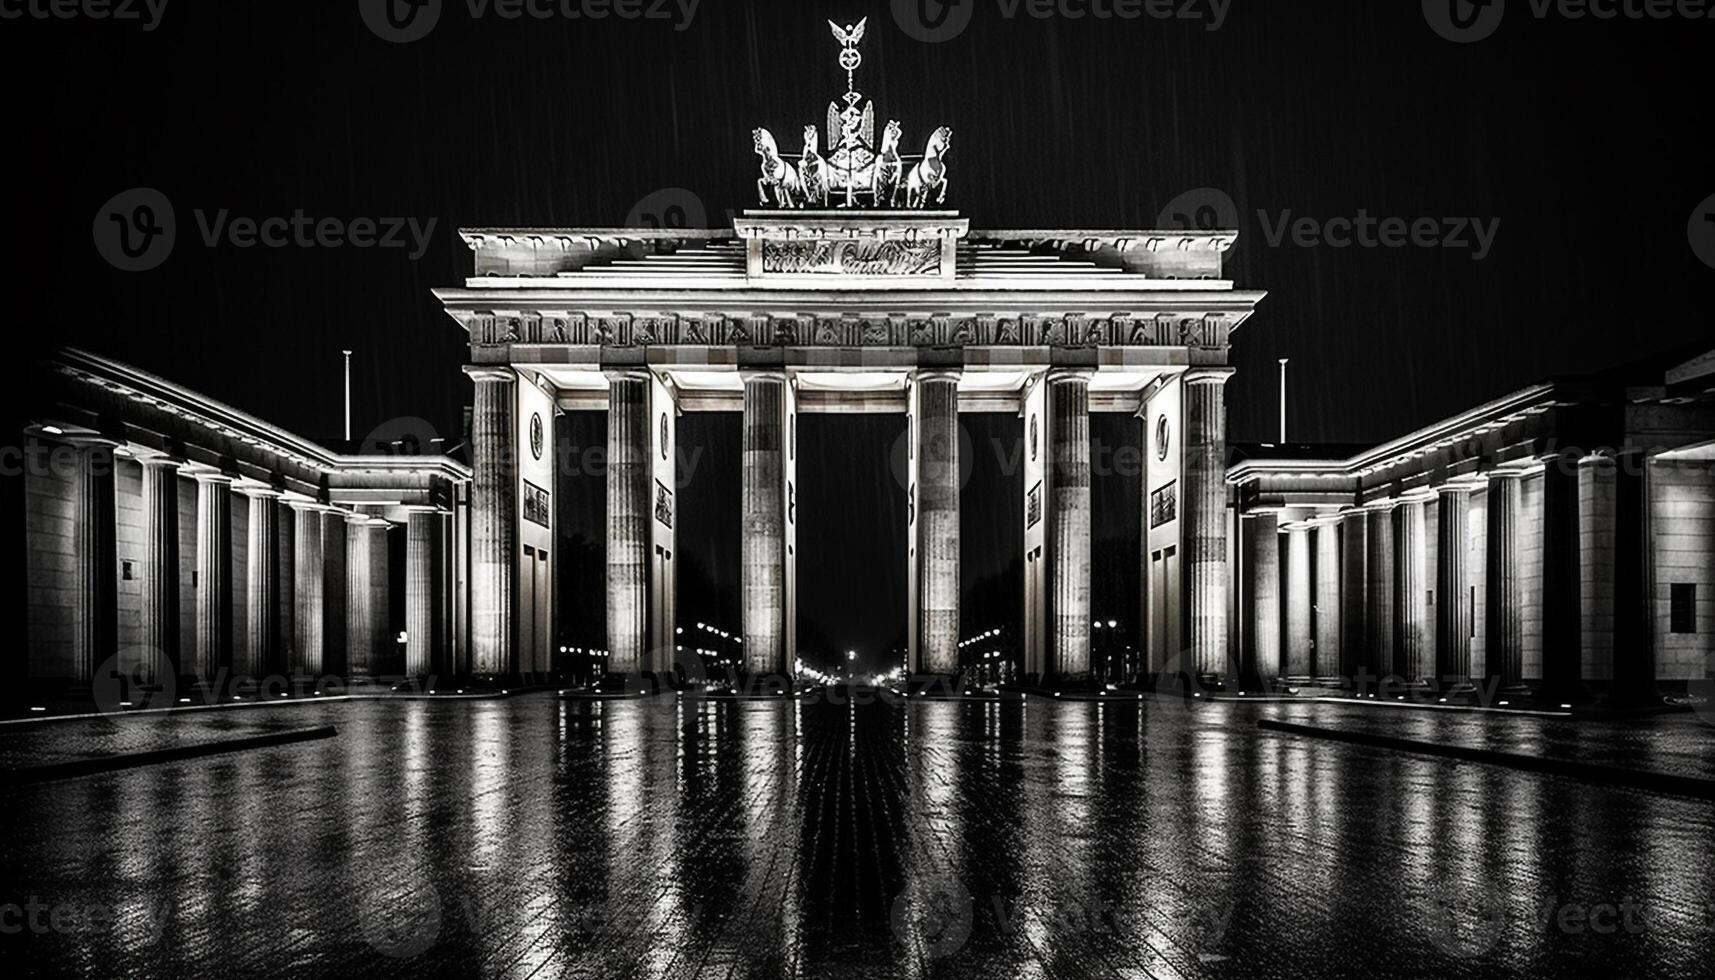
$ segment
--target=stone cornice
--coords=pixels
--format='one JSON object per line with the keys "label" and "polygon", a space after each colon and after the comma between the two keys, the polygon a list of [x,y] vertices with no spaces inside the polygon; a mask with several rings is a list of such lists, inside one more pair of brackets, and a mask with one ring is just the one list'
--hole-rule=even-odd
{"label": "stone cornice", "polygon": [[163,414],[176,422],[172,427],[184,433],[163,433],[190,441],[203,432],[256,452],[258,458],[270,457],[318,476],[363,476],[385,474],[393,476],[436,477],[460,483],[470,478],[470,469],[452,458],[431,456],[415,457],[348,455],[335,452],[215,400],[189,390],[141,370],[84,351],[66,348],[50,358],[51,369],[71,380]]}
{"label": "stone cornice", "polygon": [[1228,484],[1240,484],[1266,476],[1330,476],[1357,479],[1454,447],[1459,443],[1524,419],[1544,413],[1564,403],[1563,393],[1556,384],[1542,384],[1518,390],[1506,396],[1346,459],[1260,459],[1244,461],[1229,469]]}
{"label": "stone cornice", "polygon": [[993,305],[971,309],[969,304],[918,307],[893,296],[888,304],[841,304],[840,311],[818,312],[811,303],[757,310],[758,304],[731,307],[738,312],[687,309],[654,301],[630,311],[594,306],[573,310],[561,305],[509,302],[498,305],[491,296],[462,296],[448,303],[448,314],[468,332],[473,348],[536,345],[601,348],[720,347],[841,348],[1054,347],[1168,347],[1225,351],[1233,333],[1252,313],[1257,294],[1226,293],[1215,302],[1121,306],[1117,304],[1060,305],[1061,312],[1015,314]]}

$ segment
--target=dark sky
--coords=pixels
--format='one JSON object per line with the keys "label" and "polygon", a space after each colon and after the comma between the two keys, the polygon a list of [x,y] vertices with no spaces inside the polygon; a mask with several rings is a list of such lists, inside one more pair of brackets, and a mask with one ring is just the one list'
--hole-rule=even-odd
{"label": "dark sky", "polygon": [[[682,186],[715,222],[752,200],[751,127],[794,133],[843,88],[825,18],[871,17],[860,86],[915,139],[940,122],[955,127],[952,201],[980,227],[1147,227],[1181,193],[1217,187],[1237,202],[1242,237],[1229,266],[1240,284],[1272,293],[1237,339],[1229,404],[1235,441],[1267,439],[1275,426],[1274,359],[1295,358],[1290,408],[1295,440],[1378,441],[1549,374],[1594,369],[1708,334],[1700,299],[1715,279],[1687,245],[1687,219],[1713,191],[1706,57],[1715,23],[1538,19],[1517,0],[1494,38],[1464,46],[1437,37],[1414,2],[1234,0],[1218,32],[1201,22],[1004,17],[1000,0],[976,0],[969,26],[953,40],[931,45],[910,38],[881,0],[755,4],[703,0],[687,30],[661,20],[476,20],[455,0],[427,39],[404,45],[382,42],[361,23],[356,0],[285,4],[171,0],[157,30],[117,22],[0,21],[8,110],[9,263],[16,330],[26,345],[71,342],[138,364],[304,434],[337,431],[340,348],[356,349],[358,433],[391,418],[420,415],[450,434],[469,395],[460,335],[428,290],[461,282],[471,259],[451,230],[462,225],[619,225],[648,195]],[[401,250],[206,247],[194,212],[247,216],[408,217],[437,223],[426,253],[414,261]],[[1491,254],[1475,262],[1470,250],[1270,247],[1263,226],[1283,216],[1350,217],[1358,213],[1405,218],[1473,217],[1501,222]],[[106,200],[132,187],[156,187],[173,203],[180,230],[173,255],[154,271],[128,275],[106,265],[92,245],[92,223]],[[830,452],[805,479],[836,482],[852,472],[847,457]],[[999,550],[975,562],[986,569],[1010,558]]]}

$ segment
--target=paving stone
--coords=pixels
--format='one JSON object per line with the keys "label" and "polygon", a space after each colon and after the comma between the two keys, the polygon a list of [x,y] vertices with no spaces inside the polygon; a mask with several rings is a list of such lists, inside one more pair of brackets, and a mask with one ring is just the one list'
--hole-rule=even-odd
{"label": "paving stone", "polygon": [[[772,977],[1419,977],[1684,976],[1702,973],[1715,888],[1715,810],[1705,803],[1503,769],[1257,732],[1262,716],[1684,769],[1706,767],[1709,729],[1690,716],[1629,726],[1296,705],[1181,705],[1176,702],[865,705],[742,703],[561,702],[543,694],[491,702],[346,702],[13,727],[0,731],[0,768],[323,723],[338,727],[337,739],[223,755],[14,790],[0,812],[0,907],[3,959],[39,975],[219,977],[235,976]],[[31,898],[40,924],[97,905],[116,913],[90,931],[29,929]],[[1561,916],[1618,930],[1561,929]]]}

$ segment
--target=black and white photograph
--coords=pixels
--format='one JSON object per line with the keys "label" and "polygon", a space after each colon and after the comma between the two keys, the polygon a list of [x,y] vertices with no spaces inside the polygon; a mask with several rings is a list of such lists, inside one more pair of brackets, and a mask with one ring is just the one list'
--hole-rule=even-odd
{"label": "black and white photograph", "polygon": [[1715,935],[1715,248],[1714,0],[0,0],[10,328],[0,415],[0,971],[49,978],[642,978],[646,980],[1159,980],[1681,978],[1708,976]]}

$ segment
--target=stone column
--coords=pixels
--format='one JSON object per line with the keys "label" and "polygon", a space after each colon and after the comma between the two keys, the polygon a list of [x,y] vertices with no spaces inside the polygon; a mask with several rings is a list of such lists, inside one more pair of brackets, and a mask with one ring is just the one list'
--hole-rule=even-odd
{"label": "stone column", "polygon": [[472,430],[473,476],[471,495],[471,672],[480,675],[506,675],[516,670],[516,590],[518,482],[514,444],[516,437],[516,375],[507,367],[466,367],[475,384]]}
{"label": "stone column", "polygon": [[232,634],[233,630],[231,496],[232,478],[218,473],[198,473],[196,617],[196,659],[187,672],[205,680],[212,680],[221,669],[232,665]]}
{"label": "stone column", "polygon": [[791,665],[785,663],[785,548],[784,429],[786,376],[781,372],[745,371],[742,446],[742,556],[741,579],[745,670],[753,675],[787,674]]}
{"label": "stone column", "polygon": [[94,680],[96,669],[118,653],[117,600],[118,566],[116,540],[115,460],[112,442],[92,441],[77,445],[77,469],[74,490],[76,520],[74,530],[76,545],[76,631],[74,635],[73,677],[84,685]]}
{"label": "stone column", "polygon": [[346,517],[347,558],[346,562],[347,672],[352,678],[374,673],[378,639],[375,632],[374,590],[372,586],[374,530],[368,517],[362,514],[351,514]]}
{"label": "stone column", "polygon": [[919,577],[918,596],[919,647],[924,672],[948,676],[959,670],[960,588],[960,481],[958,397],[958,373],[950,371],[921,371],[914,378],[918,389],[914,452],[918,460],[917,515]]}
{"label": "stone column", "polygon": [[1284,597],[1286,630],[1284,639],[1285,675],[1294,678],[1307,678],[1313,675],[1314,637],[1312,623],[1315,584],[1312,580],[1312,532],[1308,525],[1296,525],[1288,530],[1285,537],[1286,552]]}
{"label": "stone column", "polygon": [[181,672],[180,627],[179,466],[179,461],[163,457],[142,459],[142,516],[145,539],[145,563],[142,573],[142,642],[168,671]]}
{"label": "stone column", "polygon": [[1233,368],[1193,368],[1183,376],[1184,429],[1184,538],[1187,554],[1187,582],[1189,589],[1189,643],[1197,672],[1204,675],[1228,673],[1228,607],[1226,447],[1224,388]]}
{"label": "stone column", "polygon": [[296,643],[297,636],[296,613],[297,562],[296,555],[298,516],[295,509],[283,498],[273,507],[276,523],[275,533],[276,549],[275,577],[277,583],[276,594],[278,646],[274,664],[269,672],[280,672],[289,675],[298,658]]}
{"label": "stone column", "polygon": [[1616,465],[1612,455],[1591,455],[1579,461],[1578,476],[1580,579],[1580,630],[1581,676],[1586,683],[1610,686],[1614,678],[1616,557]]}
{"label": "stone column", "polygon": [[606,561],[606,615],[609,656],[607,667],[613,674],[655,669],[649,650],[648,633],[651,502],[651,468],[648,454],[650,417],[649,376],[644,370],[608,372],[609,392],[606,469],[607,520]]}
{"label": "stone column", "polygon": [[1341,675],[1353,678],[1364,669],[1368,662],[1367,648],[1370,630],[1368,616],[1369,611],[1367,566],[1369,517],[1362,510],[1345,514],[1342,520],[1342,618]]}
{"label": "stone column", "polygon": [[1064,678],[1081,679],[1090,675],[1092,617],[1090,578],[1091,542],[1091,470],[1089,436],[1088,372],[1056,369],[1048,375],[1048,473],[1049,633],[1049,671]]}
{"label": "stone column", "polygon": [[1365,645],[1365,666],[1378,680],[1392,672],[1391,652],[1395,641],[1395,619],[1397,612],[1395,592],[1395,542],[1392,507],[1378,506],[1366,511],[1366,622],[1369,627]]}
{"label": "stone column", "polygon": [[349,675],[350,639],[348,632],[348,578],[349,524],[345,513],[330,508],[322,517],[323,584],[322,671],[339,676]]}
{"label": "stone column", "polygon": [[1244,546],[1242,561],[1245,566],[1243,580],[1249,586],[1243,607],[1245,612],[1243,679],[1247,683],[1253,680],[1271,680],[1280,677],[1280,567],[1278,518],[1274,513],[1246,514],[1241,521],[1241,539]]}
{"label": "stone column", "polygon": [[407,640],[405,672],[410,677],[421,678],[433,674],[435,659],[443,644],[442,625],[443,584],[442,579],[442,516],[434,507],[410,509],[407,526],[406,621]]}
{"label": "stone column", "polygon": [[1430,629],[1428,601],[1425,505],[1418,501],[1406,501],[1394,509],[1396,553],[1396,609],[1392,671],[1411,684],[1428,678],[1433,669],[1426,656]]}
{"label": "stone column", "polygon": [[1462,683],[1470,679],[1472,615],[1467,559],[1469,546],[1470,492],[1464,487],[1446,486],[1441,488],[1438,497],[1438,538],[1436,580],[1437,586],[1436,622],[1437,680],[1443,686]]}
{"label": "stone column", "polygon": [[1579,467],[1575,457],[1554,457],[1544,461],[1542,494],[1541,531],[1542,548],[1541,613],[1542,669],[1543,692],[1557,701],[1574,699],[1581,694],[1581,601]]}
{"label": "stone column", "polygon": [[245,646],[242,662],[235,665],[235,673],[241,676],[262,677],[276,669],[280,646],[277,513],[279,491],[265,488],[242,488],[249,502]]}
{"label": "stone column", "polygon": [[1488,533],[1486,650],[1491,674],[1500,678],[1503,688],[1522,685],[1523,658],[1522,593],[1518,576],[1518,524],[1521,492],[1518,473],[1501,473],[1490,476],[1488,487]]}
{"label": "stone column", "polygon": [[323,527],[326,510],[321,505],[294,501],[295,532],[293,574],[294,580],[294,662],[288,665],[289,673],[311,676],[321,675],[325,657],[325,556]]}
{"label": "stone column", "polygon": [[1314,529],[1316,551],[1315,622],[1315,651],[1313,672],[1317,677],[1334,676],[1340,673],[1343,607],[1341,569],[1340,524],[1336,522],[1317,523]]}

